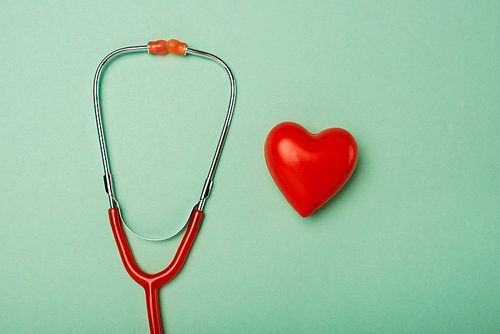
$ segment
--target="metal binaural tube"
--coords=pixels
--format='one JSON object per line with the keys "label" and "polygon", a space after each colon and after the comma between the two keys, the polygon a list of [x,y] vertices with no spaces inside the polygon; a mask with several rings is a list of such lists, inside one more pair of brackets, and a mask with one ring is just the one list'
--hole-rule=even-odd
{"label": "metal binaural tube", "polygon": [[[127,47],[118,49],[110,53],[102,60],[97,69],[94,78],[93,93],[95,114],[102,158],[104,171],[104,186],[109,198],[110,208],[119,208],[119,202],[116,200],[107,152],[99,102],[99,93],[100,75],[106,63],[113,57],[119,54],[130,52],[147,51],[160,54],[169,53],[174,53],[186,55],[190,54],[209,59],[216,62],[224,68],[229,76],[231,88],[229,105],[223,128],[214,155],[200,198],[199,202],[196,203],[191,212],[196,209],[202,211],[206,200],[209,196],[213,184],[213,180],[215,173],[229,128],[234,109],[236,94],[236,85],[234,77],[228,66],[218,57],[209,53],[189,48],[183,43],[173,40],[166,42],[162,40],[155,42],[150,42],[149,45]],[[157,241],[169,239],[181,232],[187,224],[189,220],[186,223],[179,231],[168,237],[162,238],[149,238],[143,237],[134,232],[130,229],[122,218],[124,224],[134,235],[147,240]],[[185,48],[184,54],[178,50],[173,50],[167,49],[172,41]],[[164,43],[165,50],[161,49]],[[155,50],[151,45],[158,47]]]}
{"label": "metal binaural tube", "polygon": [[121,48],[114,51],[109,54],[102,60],[97,69],[94,77],[93,88],[93,95],[95,114],[102,158],[105,176],[104,177],[105,189],[108,194],[111,209],[112,208],[116,207],[114,196],[114,191],[107,153],[103,128],[99,103],[99,83],[100,75],[104,66],[112,57],[121,53],[143,51],[148,51],[148,45],[143,46],[137,46]]}
{"label": "metal binaural tube", "polygon": [[213,179],[221,153],[229,128],[234,109],[236,94],[236,85],[234,77],[229,67],[219,58],[212,54],[197,50],[186,48],[186,54],[191,54],[213,60],[222,66],[226,71],[229,77],[231,86],[230,102],[229,105],[228,110],[224,124],[216,150],[204,185],[198,208],[198,210],[203,211],[204,204],[209,195],[213,183]]}

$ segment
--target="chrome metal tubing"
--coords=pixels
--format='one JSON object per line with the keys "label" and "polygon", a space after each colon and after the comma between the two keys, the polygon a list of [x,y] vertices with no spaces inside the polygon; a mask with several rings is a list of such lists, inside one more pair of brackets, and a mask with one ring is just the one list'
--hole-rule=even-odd
{"label": "chrome metal tubing", "polygon": [[97,69],[94,77],[93,90],[94,107],[97,126],[104,171],[105,188],[109,198],[111,209],[117,206],[114,197],[114,191],[107,153],[103,129],[99,103],[99,85],[100,75],[104,66],[112,57],[122,53],[129,52],[148,51],[148,45],[143,46],[136,46],[121,48],[114,51],[109,54],[102,60]]}
{"label": "chrome metal tubing", "polygon": [[236,95],[236,85],[234,77],[230,69],[225,62],[216,56],[205,52],[189,48],[186,49],[186,54],[191,54],[213,60],[222,66],[226,71],[229,77],[231,86],[230,100],[228,110],[225,121],[215,153],[212,162],[202,193],[198,207],[198,210],[203,211],[204,204],[209,195],[213,183],[213,179],[228,131],[233,113]]}
{"label": "chrome metal tubing", "polygon": [[[213,179],[229,128],[235,104],[236,92],[236,85],[234,77],[228,66],[219,58],[212,54],[197,50],[186,48],[186,55],[190,54],[209,59],[215,61],[225,69],[229,77],[231,86],[230,99],[228,110],[222,131],[219,140],[202,192],[199,202],[195,204],[188,219],[182,228],[171,236],[163,238],[149,238],[141,236],[130,229],[123,218],[121,217],[123,223],[129,231],[138,237],[146,240],[157,241],[166,240],[175,236],[185,228],[194,209],[203,210],[205,202],[209,195],[213,184]],[[114,51],[109,54],[102,60],[97,69],[94,78],[93,93],[95,114],[102,158],[104,170],[104,186],[109,198],[110,206],[112,208],[118,207],[120,210],[119,204],[115,197],[113,184],[107,152],[99,102],[99,86],[101,73],[106,63],[113,57],[119,54],[128,52],[149,51],[149,45],[136,46],[121,48]]]}

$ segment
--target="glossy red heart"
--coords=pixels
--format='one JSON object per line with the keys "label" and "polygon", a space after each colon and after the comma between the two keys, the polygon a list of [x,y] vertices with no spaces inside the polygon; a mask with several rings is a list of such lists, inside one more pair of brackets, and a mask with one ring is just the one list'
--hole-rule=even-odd
{"label": "glossy red heart", "polygon": [[303,217],[307,217],[319,209],[333,197],[347,183],[355,168],[358,157],[358,149],[355,139],[348,131],[338,128],[330,128],[315,134],[309,133],[305,128],[298,124],[290,122],[285,122],[277,125],[270,131],[265,142],[265,158],[267,166],[274,181],[284,196],[294,209]]}

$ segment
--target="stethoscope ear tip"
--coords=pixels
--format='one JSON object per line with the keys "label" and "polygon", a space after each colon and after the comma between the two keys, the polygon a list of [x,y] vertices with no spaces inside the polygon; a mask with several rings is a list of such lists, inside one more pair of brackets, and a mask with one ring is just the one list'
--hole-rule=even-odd
{"label": "stethoscope ear tip", "polygon": [[169,53],[182,55],[186,55],[187,44],[174,39],[168,41],[162,40],[148,42],[148,50],[150,54],[165,54]]}

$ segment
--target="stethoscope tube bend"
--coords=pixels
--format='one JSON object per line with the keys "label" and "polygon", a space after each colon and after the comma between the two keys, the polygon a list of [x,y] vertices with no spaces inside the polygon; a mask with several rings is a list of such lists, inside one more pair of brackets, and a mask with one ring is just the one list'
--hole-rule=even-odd
{"label": "stethoscope tube bend", "polygon": [[[162,332],[158,293],[159,288],[173,278],[182,267],[195,239],[204,216],[203,209],[212,187],[215,173],[229,128],[235,104],[236,90],[236,84],[231,70],[220,58],[208,53],[188,48],[186,44],[175,40],[166,41],[160,40],[145,45],[121,48],[110,53],[100,63],[96,71],[93,84],[94,106],[97,127],[104,170],[104,185],[109,198],[110,206],[108,213],[113,234],[125,269],[134,280],[145,289],[150,330],[152,334],[161,334]],[[142,237],[134,232],[128,227],[123,219],[119,205],[115,195],[105,140],[99,101],[99,88],[100,76],[105,65],[111,58],[119,54],[146,51],[152,54],[163,54],[170,53],[182,55],[190,54],[210,59],[221,65],[226,71],[230,80],[231,88],[230,101],[224,124],[210,168],[201,193],[200,200],[194,205],[184,226],[175,234],[166,238],[154,239]],[[155,274],[147,274],[138,267],[131,252],[123,226],[130,230],[133,234],[147,240],[166,240],[178,234],[187,226],[185,234],[171,263],[163,270]]]}
{"label": "stethoscope tube bend", "polygon": [[121,258],[126,270],[135,281],[144,288],[146,296],[146,300],[150,330],[152,334],[162,334],[158,292],[159,288],[171,280],[181,269],[186,259],[190,249],[195,239],[202,222],[204,214],[202,211],[194,210],[190,218],[185,234],[173,259],[169,266],[162,271],[155,274],[148,274],[142,271],[136,264],[129,246],[123,227],[120,214],[118,208],[110,208],[108,212],[112,230]]}

